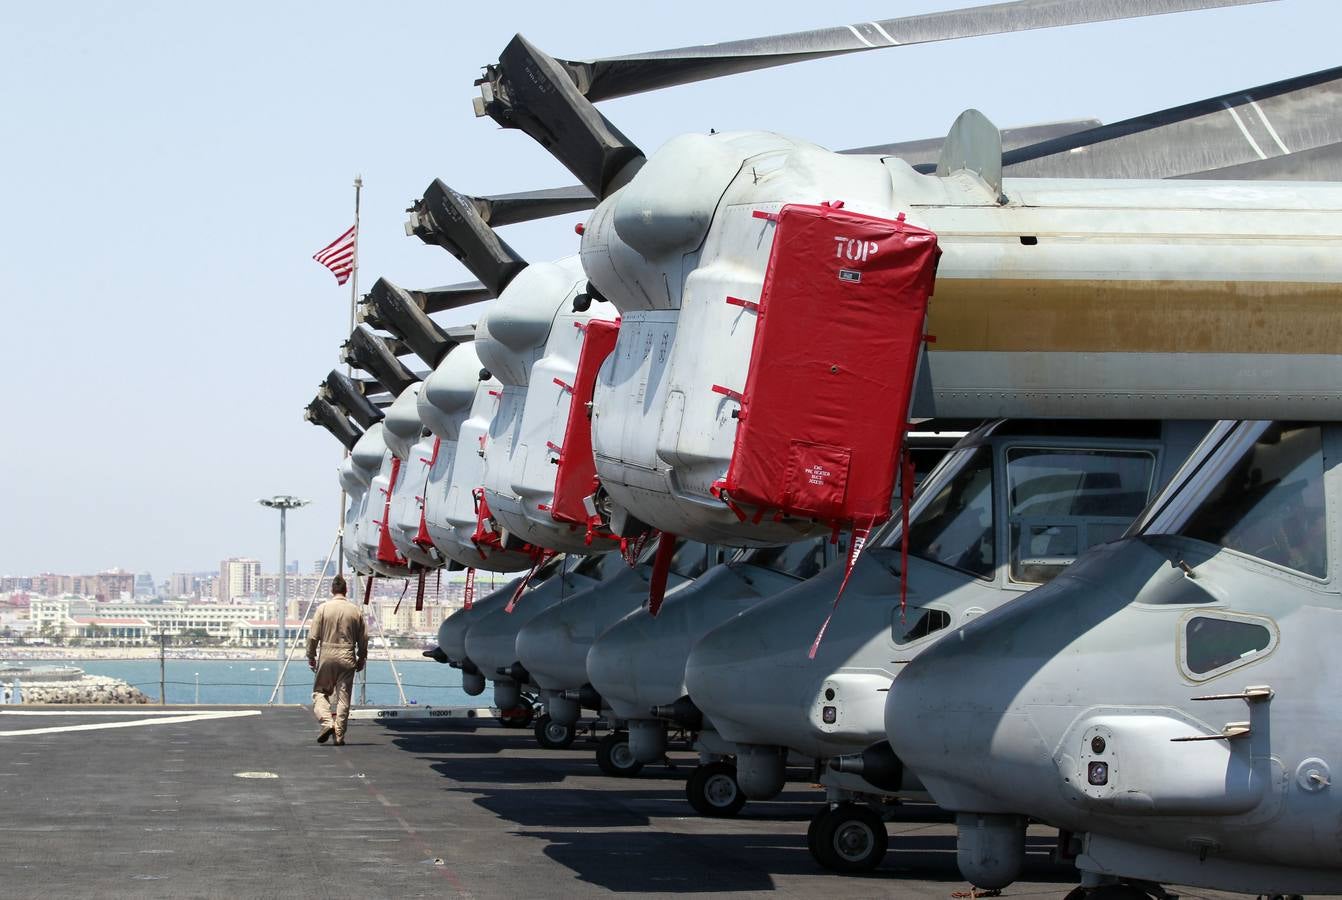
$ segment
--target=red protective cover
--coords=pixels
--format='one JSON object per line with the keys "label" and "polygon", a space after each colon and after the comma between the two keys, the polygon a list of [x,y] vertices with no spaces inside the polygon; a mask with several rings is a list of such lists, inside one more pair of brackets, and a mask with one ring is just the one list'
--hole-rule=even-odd
{"label": "red protective cover", "polygon": [[593,452],[590,415],[587,404],[592,398],[599,369],[615,348],[619,325],[618,321],[590,320],[584,325],[585,333],[576,371],[572,398],[558,463],[551,516],[557,521],[586,526],[590,523],[583,500],[594,493],[598,483]]}
{"label": "red protective cover", "polygon": [[391,538],[389,528],[391,508],[391,496],[395,489],[399,476],[401,460],[393,456],[389,480],[389,484],[385,491],[385,497],[383,518],[379,524],[379,542],[376,557],[379,562],[394,565],[404,565],[408,561],[400,555]]}
{"label": "red protective cover", "polygon": [[911,392],[939,255],[936,234],[900,220],[892,221],[844,210],[838,206],[785,205],[780,211],[760,300],[757,325],[732,458],[723,486],[731,504],[811,518],[837,525],[880,523],[889,517],[899,452],[906,431]]}

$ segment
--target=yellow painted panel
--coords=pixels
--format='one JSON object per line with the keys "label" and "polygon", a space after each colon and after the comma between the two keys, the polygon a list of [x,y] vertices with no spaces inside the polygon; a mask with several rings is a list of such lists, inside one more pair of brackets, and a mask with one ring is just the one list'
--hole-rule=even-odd
{"label": "yellow painted panel", "polygon": [[928,349],[936,351],[1223,353],[1342,354],[1342,285],[1287,282],[956,279],[939,279],[930,305],[928,331],[938,339]]}

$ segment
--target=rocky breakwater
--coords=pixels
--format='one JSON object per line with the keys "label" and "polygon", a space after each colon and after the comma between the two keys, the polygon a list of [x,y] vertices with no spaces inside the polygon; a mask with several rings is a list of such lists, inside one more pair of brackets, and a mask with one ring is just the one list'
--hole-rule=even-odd
{"label": "rocky breakwater", "polygon": [[152,701],[145,693],[123,681],[111,677],[90,675],[75,667],[0,668],[0,683],[3,687],[5,702],[15,702],[14,693],[18,693],[18,702],[27,704],[95,705],[112,704],[146,704]]}

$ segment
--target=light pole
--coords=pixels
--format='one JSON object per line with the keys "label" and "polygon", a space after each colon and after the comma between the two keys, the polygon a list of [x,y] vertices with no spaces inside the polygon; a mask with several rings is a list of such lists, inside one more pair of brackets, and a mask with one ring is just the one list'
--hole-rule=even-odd
{"label": "light pole", "polygon": [[304,500],[288,495],[277,495],[270,498],[259,499],[257,502],[266,507],[280,510],[280,578],[276,620],[277,624],[277,658],[282,662],[286,655],[285,624],[287,609],[287,558],[286,535],[286,511],[307,505],[310,501]]}

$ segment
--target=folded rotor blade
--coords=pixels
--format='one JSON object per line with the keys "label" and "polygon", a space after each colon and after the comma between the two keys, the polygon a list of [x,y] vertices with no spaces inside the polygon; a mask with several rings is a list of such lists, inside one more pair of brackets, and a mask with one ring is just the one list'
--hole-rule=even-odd
{"label": "folded rotor blade", "polygon": [[456,344],[424,311],[411,292],[401,288],[384,278],[379,278],[359,305],[360,320],[396,334],[417,356],[435,368]]}
{"label": "folded rotor blade", "polygon": [[408,387],[419,380],[397,357],[386,340],[363,326],[358,326],[352,333],[342,348],[344,361],[369,373],[386,390],[394,396],[398,396]]}
{"label": "folded rotor blade", "polygon": [[467,268],[493,296],[498,296],[515,275],[527,266],[526,261],[504,241],[485,220],[473,200],[452,189],[439,179],[435,179],[426,190],[421,200],[415,202],[408,210],[410,217],[405,226],[407,234],[419,237],[424,242],[441,246],[464,264]]}
{"label": "folded rotor blade", "polygon": [[[1323,161],[1329,154],[1295,158],[1295,163],[1259,166],[1255,164],[1342,142],[1342,66],[1204,100],[1083,131],[1007,152],[1003,154],[1004,173],[1019,177],[1103,177],[1107,178],[1254,177],[1246,174],[1255,169],[1281,177],[1308,158]],[[1228,174],[1230,169],[1240,167],[1241,176]],[[1213,171],[1227,172],[1224,176],[1208,176]]]}
{"label": "folded rotor blade", "polygon": [[480,282],[473,281],[451,285],[425,289],[411,292],[425,313],[430,314],[455,309],[491,299],[495,296]]}
{"label": "folded rotor blade", "polygon": [[483,218],[491,226],[499,226],[588,210],[596,205],[597,199],[586,187],[576,186],[537,190],[507,194],[472,197]]}
{"label": "folded rotor blade", "polygon": [[[320,398],[336,406],[361,426],[366,429],[382,419],[382,415],[366,395],[368,388],[337,370],[332,370],[327,376],[320,387],[319,394]],[[373,391],[380,391],[381,387],[374,382]]]}
{"label": "folded rotor blade", "polygon": [[340,441],[347,450],[352,450],[355,444],[364,432],[353,423],[341,412],[328,401],[318,396],[305,407],[304,418],[310,422],[324,428]]}
{"label": "folded rotor blade", "polygon": [[1261,2],[1267,0],[1020,0],[758,38],[583,61],[560,61],[569,68],[579,89],[592,102],[769,67],[894,46],[933,42]]}
{"label": "folded rotor blade", "polygon": [[1309,149],[1213,170],[1179,177],[1197,179],[1238,180],[1338,181],[1342,181],[1342,142]]}

